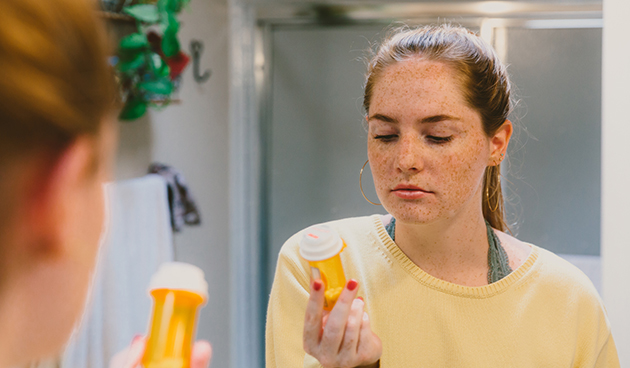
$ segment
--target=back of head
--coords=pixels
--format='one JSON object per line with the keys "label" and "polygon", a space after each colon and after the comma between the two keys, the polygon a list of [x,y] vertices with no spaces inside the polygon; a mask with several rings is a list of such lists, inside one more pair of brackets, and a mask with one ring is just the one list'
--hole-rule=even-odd
{"label": "back of head", "polygon": [[[509,78],[505,67],[492,47],[479,36],[462,27],[444,24],[437,26],[426,26],[414,29],[404,28],[395,30],[392,35],[382,43],[369,64],[364,93],[364,110],[368,113],[374,87],[387,67],[410,58],[418,57],[447,64],[455,71],[461,83],[464,96],[469,106],[479,112],[485,133],[490,136],[496,132],[506,120],[512,109],[510,96],[511,88]],[[500,165],[487,167],[484,180],[483,197],[483,213],[486,220],[495,228],[502,230],[507,228],[504,220],[503,201],[499,177],[500,173]]]}
{"label": "back of head", "polygon": [[[112,131],[113,125],[105,125],[115,100],[115,91],[111,69],[107,62],[109,51],[104,30],[96,11],[96,0],[0,0],[0,326],[0,365],[13,365],[49,354],[64,342],[81,307],[95,253],[102,215],[101,204],[101,177],[104,170],[91,170],[105,167],[99,160],[104,156],[105,141],[99,133]],[[83,206],[78,212],[78,204],[95,204]],[[74,221],[80,216],[86,220],[82,222]],[[69,181],[77,176],[82,180]]]}
{"label": "back of head", "polygon": [[107,38],[96,10],[96,2],[89,0],[1,0],[0,5],[0,172],[0,221],[12,214],[12,194],[5,190],[7,182],[11,182],[20,158],[38,154],[53,159],[76,137],[83,134],[96,135],[115,98],[115,89],[110,68],[107,62],[109,51]]}
{"label": "back of head", "polygon": [[59,150],[76,136],[82,134],[96,134],[105,114],[112,105],[114,93],[110,69],[107,63],[108,49],[105,34],[95,9],[96,1],[80,0],[1,0],[0,5],[0,167],[12,158],[35,149]]}

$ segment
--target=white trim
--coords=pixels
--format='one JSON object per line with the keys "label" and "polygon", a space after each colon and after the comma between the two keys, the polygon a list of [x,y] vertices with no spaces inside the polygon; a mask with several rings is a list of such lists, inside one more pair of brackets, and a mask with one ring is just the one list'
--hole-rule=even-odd
{"label": "white trim", "polygon": [[595,18],[593,19],[541,19],[529,20],[525,22],[524,27],[531,29],[571,29],[594,28],[603,28],[603,19],[599,18]]}
{"label": "white trim", "polygon": [[604,0],[604,19],[602,61],[602,158],[601,241],[603,295],[622,367],[630,366],[630,288],[628,284],[630,277],[630,238],[627,231],[630,205],[630,172],[627,167],[630,156],[630,145],[628,141],[630,134],[630,121],[627,108],[630,97],[628,90],[630,83],[630,67],[628,63],[630,56],[627,25],[627,20],[630,15],[630,3],[626,0]]}
{"label": "white trim", "polygon": [[230,192],[229,196],[230,212],[230,342],[231,368],[255,368],[262,367],[262,320],[265,314],[266,306],[261,305],[261,270],[262,266],[260,217],[260,182],[261,178],[260,165],[260,138],[255,86],[254,59],[255,28],[256,20],[253,9],[239,0],[229,0],[230,28],[230,166]]}

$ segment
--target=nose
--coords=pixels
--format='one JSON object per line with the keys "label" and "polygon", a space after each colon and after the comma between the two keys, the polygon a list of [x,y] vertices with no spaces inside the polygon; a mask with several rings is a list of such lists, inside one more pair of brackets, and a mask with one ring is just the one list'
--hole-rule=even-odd
{"label": "nose", "polygon": [[422,141],[421,143],[417,137],[409,136],[404,136],[400,138],[397,157],[397,170],[403,173],[411,173],[418,172],[424,169],[424,159]]}

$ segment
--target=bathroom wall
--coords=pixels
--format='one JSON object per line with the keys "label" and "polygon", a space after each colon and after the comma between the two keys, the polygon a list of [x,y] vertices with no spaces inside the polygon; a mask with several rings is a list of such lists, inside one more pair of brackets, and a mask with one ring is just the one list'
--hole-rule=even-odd
{"label": "bathroom wall", "polygon": [[602,243],[603,298],[605,302],[620,358],[622,368],[630,365],[630,290],[627,283],[630,278],[630,269],[628,265],[630,254],[627,226],[630,203],[630,172],[627,167],[630,156],[630,146],[628,140],[630,129],[627,106],[630,99],[628,87],[630,83],[630,56],[627,21],[630,11],[630,3],[626,0],[604,0],[603,62],[602,87]]}
{"label": "bathroom wall", "polygon": [[117,163],[117,179],[126,179],[144,175],[150,163],[156,161],[171,165],[183,173],[200,209],[202,226],[188,227],[174,236],[176,259],[194,264],[203,269],[209,282],[209,302],[201,311],[198,338],[210,340],[214,348],[213,367],[229,367],[229,319],[228,200],[228,23],[227,0],[192,0],[189,8],[181,13],[180,39],[183,50],[188,53],[191,39],[203,41],[204,49],[201,59],[201,71],[211,68],[212,76],[206,83],[199,85],[192,78],[192,64],[187,68],[179,94],[180,103],[168,107],[160,111],[151,111],[139,121],[120,123],[120,144]]}
{"label": "bathroom wall", "polygon": [[[228,176],[228,93],[230,82],[228,78],[228,59],[229,19],[227,0],[192,0],[188,11],[181,14],[182,26],[180,33],[183,49],[188,50],[191,38],[202,40],[205,47],[201,62],[202,69],[211,68],[212,76],[207,83],[198,86],[193,80],[191,66],[187,69],[179,96],[182,102],[158,112],[152,111],[145,117],[133,123],[120,123],[121,138],[118,159],[117,179],[124,179],[144,175],[149,164],[158,161],[174,166],[184,174],[197,201],[202,215],[202,226],[188,227],[175,236],[176,258],[199,266],[204,270],[209,281],[210,301],[201,314],[198,337],[210,340],[214,348],[213,367],[229,367],[229,297]],[[619,280],[630,280],[630,269],[624,263],[630,256],[630,251],[624,231],[625,208],[630,207],[630,199],[624,188],[630,187],[630,178],[626,170],[617,170],[627,166],[630,149],[623,141],[615,145],[616,139],[626,139],[630,133],[623,107],[628,99],[627,87],[630,83],[630,71],[627,67],[628,49],[613,46],[626,42],[627,29],[624,24],[630,12],[630,5],[624,0],[605,0],[604,62],[602,171],[602,227],[603,293],[623,363],[630,363],[630,318],[627,311],[630,307],[630,294]],[[246,0],[251,4],[283,3],[288,1],[266,0]]]}

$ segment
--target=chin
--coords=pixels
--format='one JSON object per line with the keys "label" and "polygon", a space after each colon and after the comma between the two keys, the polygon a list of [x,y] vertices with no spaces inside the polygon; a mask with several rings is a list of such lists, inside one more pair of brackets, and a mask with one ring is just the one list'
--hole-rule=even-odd
{"label": "chin", "polygon": [[398,221],[418,225],[424,225],[432,223],[441,218],[441,211],[430,208],[427,206],[414,203],[395,203],[389,204],[383,203],[384,208]]}

